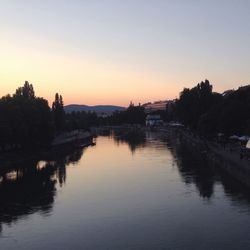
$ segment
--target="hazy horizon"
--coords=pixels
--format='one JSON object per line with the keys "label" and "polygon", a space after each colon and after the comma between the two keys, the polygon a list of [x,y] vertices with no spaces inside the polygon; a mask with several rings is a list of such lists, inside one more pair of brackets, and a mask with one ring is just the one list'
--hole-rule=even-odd
{"label": "hazy horizon", "polygon": [[65,104],[104,105],[108,104],[112,105],[127,106],[132,100],[135,104],[176,98],[184,87],[191,87],[207,78],[214,87],[214,91],[221,92],[244,85],[249,84],[250,75],[249,68],[250,17],[249,12],[250,2],[245,0],[197,1],[193,0],[187,1],[139,0],[135,2],[131,0],[123,1],[105,0],[81,1],[77,0],[69,1],[64,0],[58,1],[18,0],[0,1],[1,5],[0,15],[1,41],[0,51],[1,55],[0,95],[11,94],[27,80],[33,84],[37,95],[52,101],[56,92],[62,94]]}

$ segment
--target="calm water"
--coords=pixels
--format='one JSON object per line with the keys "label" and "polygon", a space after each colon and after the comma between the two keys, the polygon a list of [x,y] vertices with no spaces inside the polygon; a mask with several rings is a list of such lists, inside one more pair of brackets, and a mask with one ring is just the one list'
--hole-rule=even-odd
{"label": "calm water", "polygon": [[250,249],[250,196],[248,191],[223,173],[219,172],[200,155],[191,151],[172,138],[164,138],[161,134],[152,133],[143,138],[138,138],[131,141],[119,140],[112,137],[97,137],[96,146],[58,156],[54,156],[49,159],[37,162],[24,163],[1,175],[0,180],[0,249],[92,249],[105,249],[109,250],[130,249]]}

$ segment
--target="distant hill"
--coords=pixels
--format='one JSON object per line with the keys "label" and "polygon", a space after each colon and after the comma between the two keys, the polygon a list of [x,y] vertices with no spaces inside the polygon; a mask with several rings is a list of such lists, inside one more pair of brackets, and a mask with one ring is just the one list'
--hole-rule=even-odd
{"label": "distant hill", "polygon": [[64,109],[66,113],[70,113],[74,111],[76,111],[95,112],[101,114],[99,113],[111,114],[115,111],[121,111],[126,109],[125,107],[110,105],[101,105],[91,106],[85,105],[72,104],[64,106]]}

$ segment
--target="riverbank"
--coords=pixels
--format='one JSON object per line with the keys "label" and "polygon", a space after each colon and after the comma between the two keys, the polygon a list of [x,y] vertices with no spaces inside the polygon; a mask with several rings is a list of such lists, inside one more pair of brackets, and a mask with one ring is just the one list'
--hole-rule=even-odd
{"label": "riverbank", "polygon": [[[0,155],[1,164],[0,166],[0,170],[9,168],[15,165],[21,164],[24,161],[29,161],[39,159],[44,159],[48,158],[52,155],[60,154],[62,152],[66,152],[78,148],[92,144],[93,134],[101,134],[110,135],[110,131],[116,131],[115,135],[117,139],[126,141],[129,140],[132,148],[134,148],[138,145],[145,143],[145,139],[142,135],[139,139],[134,135],[144,133],[150,129],[143,126],[116,126],[114,127],[107,127],[95,128],[92,132],[82,131],[74,131],[62,134],[55,138],[50,148],[45,150],[6,153]],[[152,129],[156,132],[160,132],[167,137],[170,136],[178,137],[185,146],[191,148],[202,154],[209,161],[213,162],[218,167],[225,171],[240,182],[250,187],[250,159],[242,158],[240,148],[238,147],[233,147],[213,141],[206,140],[196,135],[181,127],[170,127],[161,127]],[[139,140],[130,140],[136,138]]]}
{"label": "riverbank", "polygon": [[200,137],[181,126],[170,126],[150,128],[143,126],[128,125],[124,126],[117,126],[101,128],[106,131],[111,130],[119,132],[120,135],[125,136],[128,134],[134,134],[130,132],[142,133],[141,132],[151,131],[160,132],[164,135],[175,136],[179,138],[187,147],[191,147],[204,155],[208,160],[213,162],[226,171],[235,178],[242,182],[250,187],[250,160],[242,157],[242,151],[240,146],[236,146],[232,144],[223,144],[215,141],[211,141]]}
{"label": "riverbank", "polygon": [[78,130],[73,130],[75,131],[67,132],[63,133],[59,135],[56,137],[55,138],[52,143],[52,147],[57,147],[62,146],[66,144],[72,144],[76,145],[82,142],[82,141],[86,141],[92,138],[92,134],[88,131]]}
{"label": "riverbank", "polygon": [[179,129],[169,127],[167,128],[159,129],[167,133],[176,133],[176,136],[178,136],[182,143],[196,151],[202,153],[207,160],[212,162],[218,167],[225,171],[235,179],[250,188],[250,159],[242,158],[241,151],[239,147],[231,147],[230,145],[222,144],[214,141],[210,141],[199,137],[199,136],[192,133],[188,131],[183,128],[177,128]]}
{"label": "riverbank", "polygon": [[45,148],[29,150],[20,150],[5,152],[0,154],[0,160],[1,162],[0,167],[0,171],[2,171],[24,163],[25,162],[35,161],[37,160],[54,158],[58,155],[65,154],[74,150],[93,144],[93,137],[91,133],[87,131],[77,130],[61,134],[56,137],[49,148]]}

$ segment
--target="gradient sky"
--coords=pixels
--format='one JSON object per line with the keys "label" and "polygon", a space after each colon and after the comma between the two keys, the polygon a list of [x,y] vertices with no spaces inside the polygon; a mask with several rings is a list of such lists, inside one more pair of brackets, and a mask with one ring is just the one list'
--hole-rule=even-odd
{"label": "gradient sky", "polygon": [[51,101],[56,91],[63,95],[65,103],[96,104],[107,104],[128,105],[131,99],[134,103],[158,100],[171,99],[179,96],[179,92],[185,87],[190,87],[207,78],[214,86],[215,91],[221,91],[250,83],[250,0],[244,0],[66,0],[0,0],[0,96],[13,92],[27,80],[34,85],[37,96],[42,96]]}

